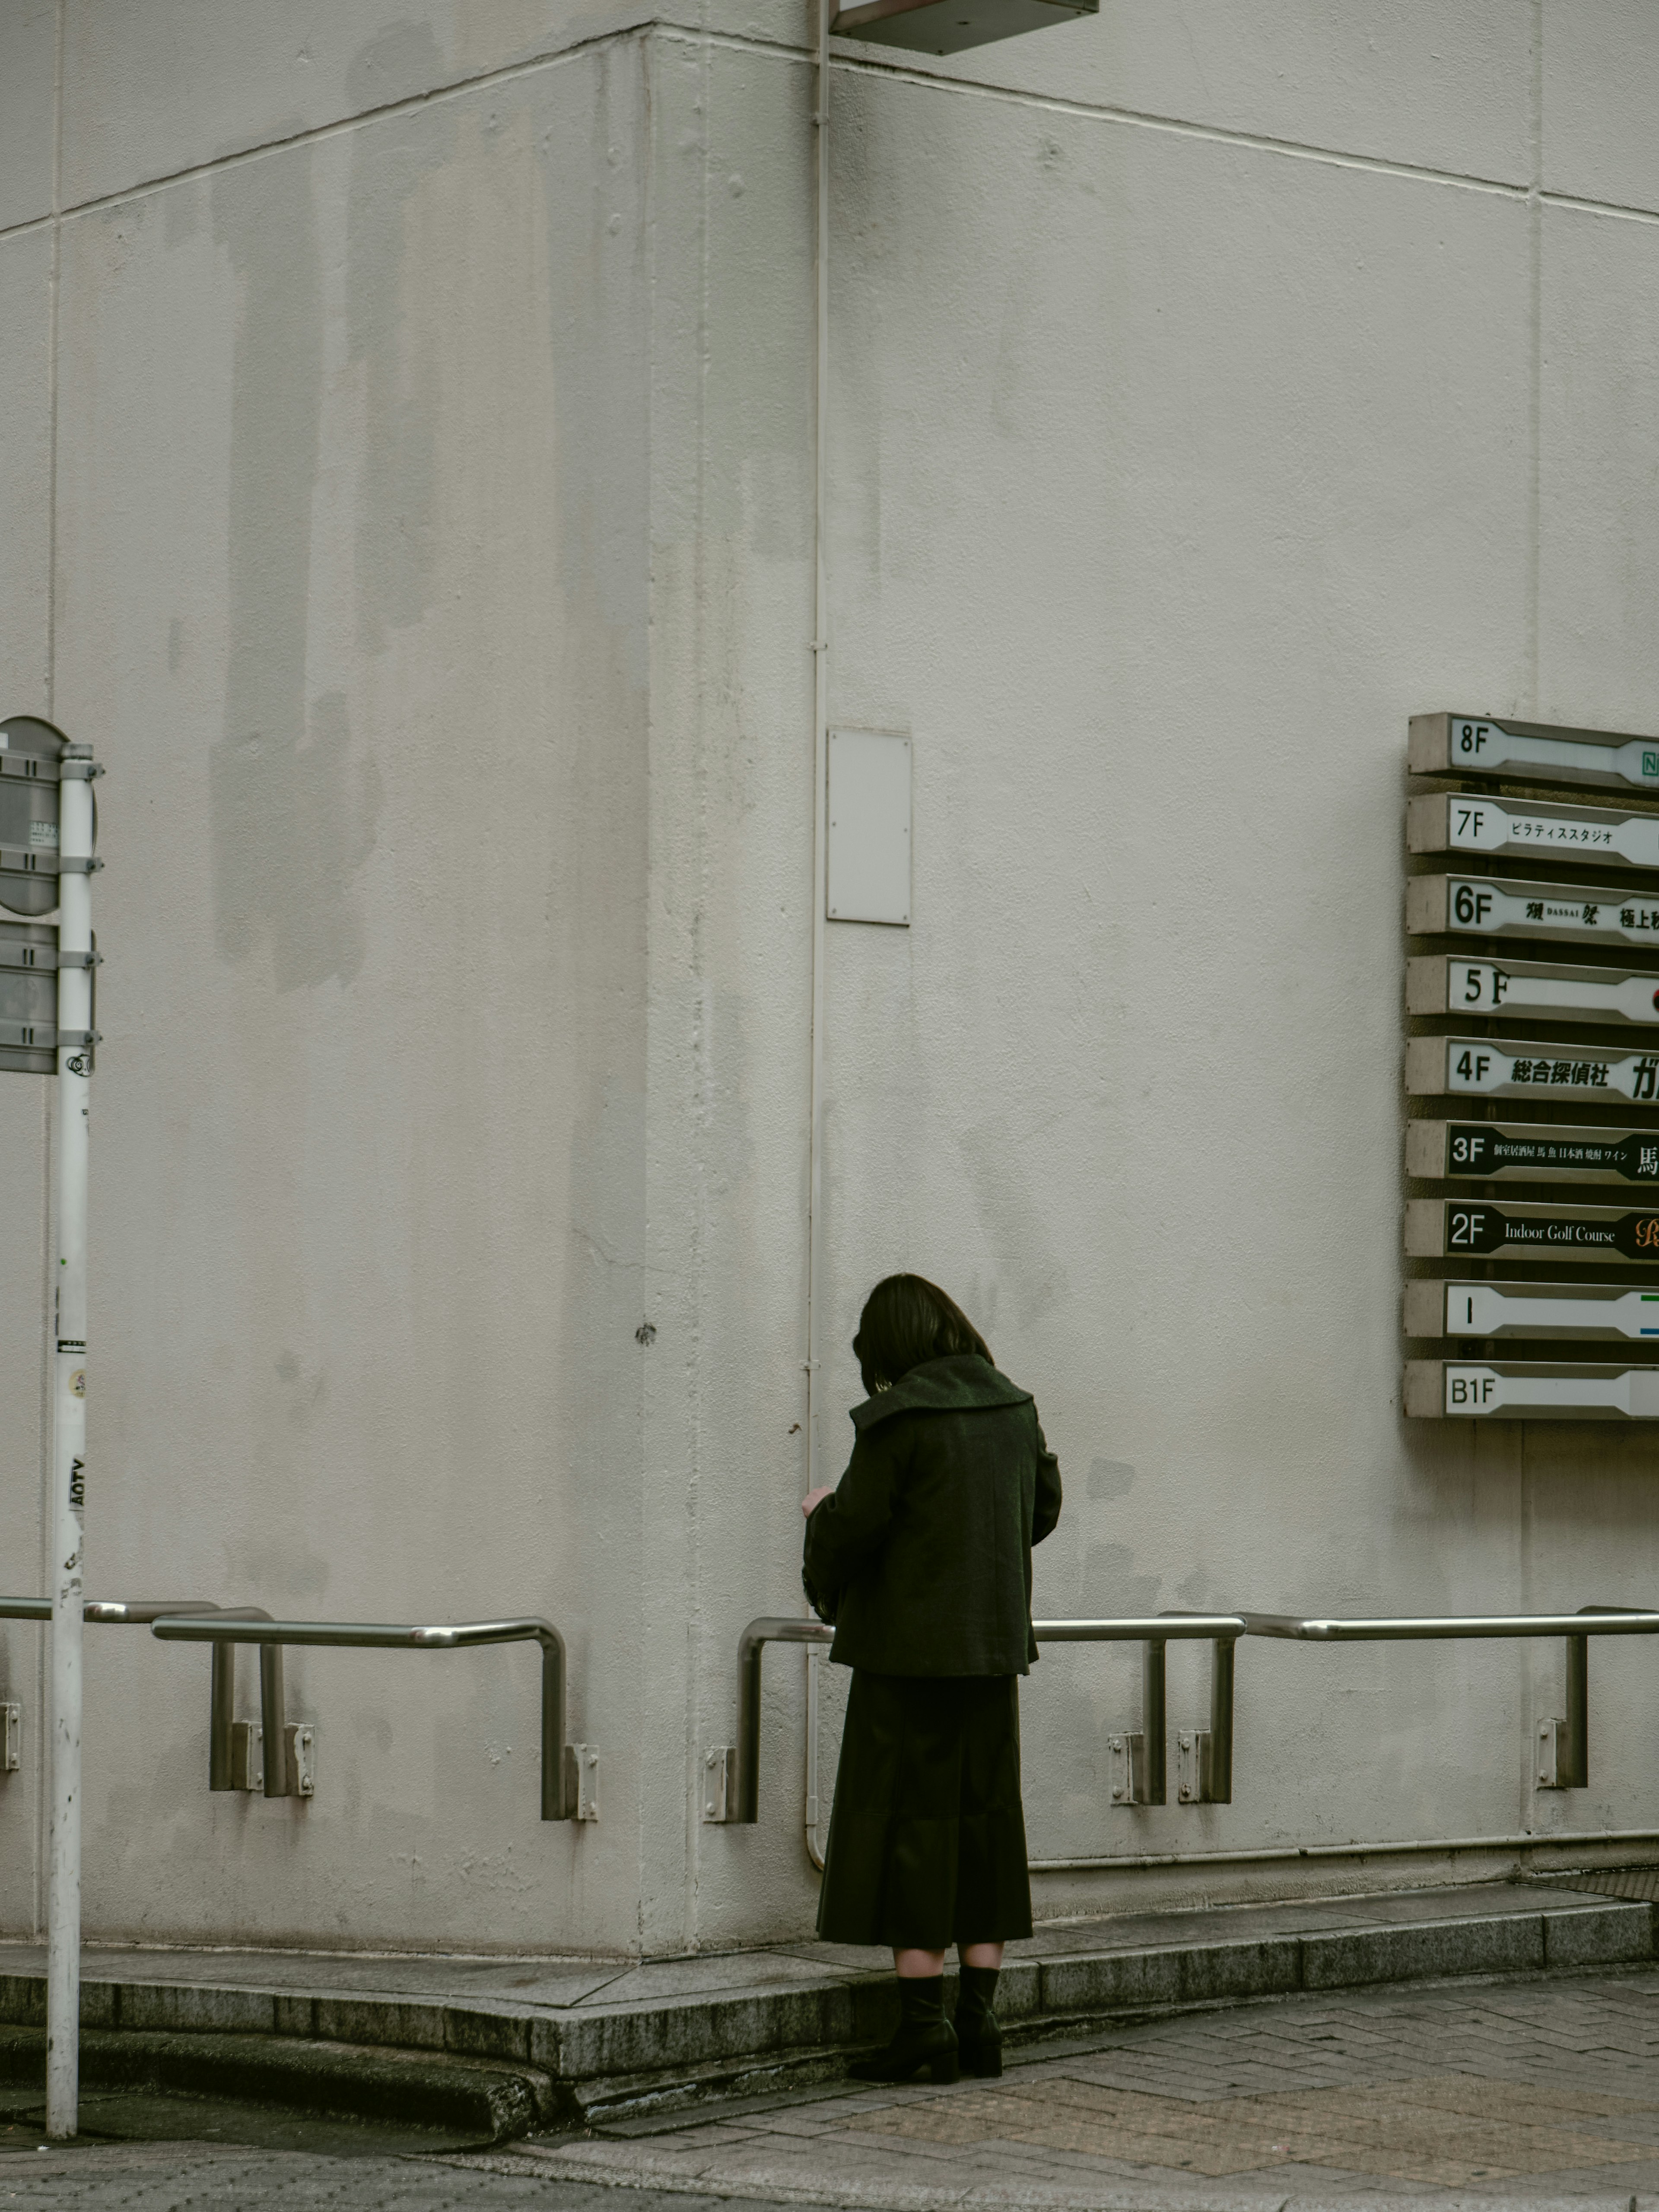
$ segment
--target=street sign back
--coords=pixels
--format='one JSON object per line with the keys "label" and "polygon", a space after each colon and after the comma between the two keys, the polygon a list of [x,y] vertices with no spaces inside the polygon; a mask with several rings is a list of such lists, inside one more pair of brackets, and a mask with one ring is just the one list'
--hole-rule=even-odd
{"label": "street sign back", "polygon": [[1534,781],[1659,790],[1659,739],[1489,717],[1437,714],[1413,717],[1409,725],[1408,767],[1413,774],[1499,775]]}

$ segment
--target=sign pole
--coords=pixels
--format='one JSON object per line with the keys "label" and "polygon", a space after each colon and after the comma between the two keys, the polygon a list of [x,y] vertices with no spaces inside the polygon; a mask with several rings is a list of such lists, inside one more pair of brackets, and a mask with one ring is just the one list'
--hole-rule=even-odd
{"label": "sign pole", "polygon": [[80,1988],[84,1471],[86,1426],[86,1261],[92,969],[90,894],[93,829],[90,748],[71,745],[62,755],[59,801],[59,942],[57,991],[58,1040],[56,1347],[53,1404],[53,1533],[51,1801],[48,1884],[46,2135],[55,2141],[77,2134]]}

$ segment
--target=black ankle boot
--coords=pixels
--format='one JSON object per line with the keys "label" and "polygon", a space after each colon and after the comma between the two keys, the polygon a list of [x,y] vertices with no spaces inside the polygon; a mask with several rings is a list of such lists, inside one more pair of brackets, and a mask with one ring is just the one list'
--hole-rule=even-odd
{"label": "black ankle boot", "polygon": [[964,1966],[961,1966],[955,2025],[962,2070],[980,2078],[998,2078],[1003,2071],[1001,2035],[993,2010],[1000,1970]]}
{"label": "black ankle boot", "polygon": [[893,2040],[882,2050],[848,2066],[849,2076],[861,2081],[890,2082],[907,2081],[926,2068],[934,2084],[951,2084],[958,2079],[957,2038],[943,2011],[943,1975],[923,1978],[900,1978],[898,1984],[901,2008],[901,2025]]}

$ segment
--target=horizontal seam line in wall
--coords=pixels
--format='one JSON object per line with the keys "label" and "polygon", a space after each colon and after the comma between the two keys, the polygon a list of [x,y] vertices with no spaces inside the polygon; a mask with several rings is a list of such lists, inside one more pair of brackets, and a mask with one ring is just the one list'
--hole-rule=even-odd
{"label": "horizontal seam line in wall", "polygon": [[1163,1867],[1269,1861],[1278,1862],[1375,1856],[1568,1848],[1620,1844],[1659,1842],[1659,1830],[1631,1830],[1534,1832],[1476,1838],[1419,1839],[1299,1846],[1259,1847],[1182,1853],[1103,1855],[1028,1860],[1031,1873]]}
{"label": "horizontal seam line in wall", "polygon": [[[1659,211],[1534,188],[1528,183],[1513,183],[1279,138],[1139,111],[1027,92],[1016,88],[975,82],[836,52],[831,65],[839,70],[965,96],[1000,100],[1045,112],[1109,123],[1390,177],[1432,183],[1521,202],[1531,200],[1641,222],[1659,222]],[[653,27],[665,37],[685,42],[776,56],[812,65],[817,58],[811,50],[735,34],[698,32],[677,24],[660,22]]]}
{"label": "horizontal seam line in wall", "polygon": [[380,121],[410,113],[501,83],[576,62],[599,49],[647,35],[655,27],[648,21],[598,34],[552,53],[508,64],[324,124],[319,125],[173,172],[147,178],[115,191],[64,207],[56,218],[50,213],[0,228],[0,242],[49,228],[54,219],[64,221],[116,208],[166,189],[308,144],[322,142]]}

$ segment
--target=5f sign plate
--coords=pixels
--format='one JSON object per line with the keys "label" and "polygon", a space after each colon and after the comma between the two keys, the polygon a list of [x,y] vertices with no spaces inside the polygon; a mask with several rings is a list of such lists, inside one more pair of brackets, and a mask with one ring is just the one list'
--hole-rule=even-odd
{"label": "5f sign plate", "polygon": [[1450,1014],[1517,1019],[1540,1016],[1570,1021],[1659,1025],[1659,972],[1636,973],[1522,961],[1502,963],[1461,957],[1426,956],[1407,960],[1407,1007],[1410,1014],[1431,1016]]}
{"label": "5f sign plate", "polygon": [[1408,768],[1413,774],[1499,774],[1539,781],[1659,789],[1659,741],[1608,732],[1446,714],[1413,717],[1409,732]]}
{"label": "5f sign plate", "polygon": [[1434,793],[1410,799],[1407,807],[1407,850],[1414,854],[1455,852],[1515,855],[1547,851],[1555,859],[1659,867],[1659,815],[1621,814],[1612,809],[1500,801],[1480,795]]}
{"label": "5f sign plate", "polygon": [[911,742],[908,737],[866,731],[836,730],[829,734],[827,915],[830,920],[908,926],[911,916]]}
{"label": "5f sign plate", "polygon": [[1531,1362],[1468,1364],[1449,1361],[1412,1361],[1405,1368],[1405,1412],[1413,1417],[1576,1419],[1659,1419],[1659,1366],[1627,1369],[1600,1364],[1565,1365]]}

